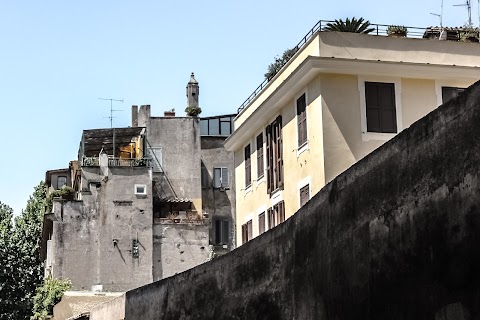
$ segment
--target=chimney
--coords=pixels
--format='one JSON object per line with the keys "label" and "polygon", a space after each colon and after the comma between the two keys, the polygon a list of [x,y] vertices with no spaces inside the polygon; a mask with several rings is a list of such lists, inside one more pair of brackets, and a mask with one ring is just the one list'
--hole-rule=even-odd
{"label": "chimney", "polygon": [[138,127],[138,106],[136,105],[132,105],[132,127]]}
{"label": "chimney", "polygon": [[150,105],[141,105],[139,109],[138,116],[138,126],[143,127],[148,127],[149,122],[151,117],[151,114]]}
{"label": "chimney", "polygon": [[164,111],[164,117],[175,117],[175,109],[170,109],[172,110]]}

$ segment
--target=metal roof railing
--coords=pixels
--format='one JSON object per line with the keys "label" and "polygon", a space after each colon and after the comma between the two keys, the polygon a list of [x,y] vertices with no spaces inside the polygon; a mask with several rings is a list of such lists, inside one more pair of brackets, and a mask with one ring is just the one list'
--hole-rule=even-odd
{"label": "metal roof railing", "polygon": [[[308,41],[319,31],[324,31],[328,23],[333,23],[336,21],[326,20],[319,20],[307,33],[292,50],[296,53],[305,46]],[[238,109],[238,114],[240,114],[255,98],[267,85],[273,78],[263,80],[261,84],[255,89],[241,105]],[[405,27],[407,30],[407,36],[411,38],[422,38],[424,35],[427,28],[413,27]],[[387,30],[390,25],[378,24],[370,24],[370,28],[374,28],[374,32],[368,33],[371,35],[386,36],[388,35]],[[281,70],[295,55],[292,55],[290,59],[286,60],[282,66]]]}

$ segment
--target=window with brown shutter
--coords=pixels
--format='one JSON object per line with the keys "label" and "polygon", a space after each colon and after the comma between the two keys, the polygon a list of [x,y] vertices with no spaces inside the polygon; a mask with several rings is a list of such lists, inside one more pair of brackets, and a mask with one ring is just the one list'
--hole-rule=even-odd
{"label": "window with brown shutter", "polygon": [[306,110],[306,97],[304,93],[298,100],[297,98],[296,106],[297,116],[298,138],[298,147],[300,147],[306,143],[307,141],[307,131]]}
{"label": "window with brown shutter", "polygon": [[275,121],[266,128],[267,152],[267,192],[271,193],[276,190],[283,188],[283,152],[282,129],[282,118],[280,115]]}
{"label": "window with brown shutter", "polygon": [[245,156],[244,154],[245,162],[245,187],[247,187],[251,185],[251,156],[250,145],[247,145],[244,150]]}
{"label": "window with brown shutter", "polygon": [[264,174],[264,162],[263,143],[263,133],[259,134],[256,139],[257,161],[257,179],[261,178]]}
{"label": "window with brown shutter", "polygon": [[301,207],[307,203],[309,199],[309,186],[307,183],[307,185],[301,188],[300,191],[300,207]]}
{"label": "window with brown shutter", "polygon": [[452,99],[456,97],[462,92],[466,89],[463,88],[453,87],[442,87],[442,103],[445,103]]}
{"label": "window with brown shutter", "polygon": [[259,228],[259,234],[261,234],[265,232],[265,212],[263,212],[258,216]]}
{"label": "window with brown shutter", "polygon": [[252,220],[251,220],[247,222],[247,241],[249,241],[253,239],[253,229]]}
{"label": "window with brown shutter", "polygon": [[269,208],[267,212],[268,212],[268,222],[269,230],[275,227],[275,210],[274,212],[273,208]]}
{"label": "window with brown shutter", "polygon": [[285,221],[285,214],[284,201],[282,201],[274,205],[274,210],[276,218],[276,223],[277,225]]}
{"label": "window with brown shutter", "polygon": [[249,241],[253,238],[253,229],[252,220],[249,220],[248,222],[242,225],[242,244],[244,244]]}
{"label": "window with brown shutter", "polygon": [[244,224],[242,226],[242,244],[245,244],[248,240],[247,226],[248,225]]}
{"label": "window with brown shutter", "polygon": [[367,132],[392,133],[397,133],[396,105],[395,104],[395,88],[393,83],[365,82],[366,113],[367,121]]}

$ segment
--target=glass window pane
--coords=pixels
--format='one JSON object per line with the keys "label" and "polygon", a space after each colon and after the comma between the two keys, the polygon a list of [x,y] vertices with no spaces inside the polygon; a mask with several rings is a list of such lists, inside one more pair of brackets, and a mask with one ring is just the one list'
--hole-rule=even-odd
{"label": "glass window pane", "polygon": [[220,134],[219,129],[219,120],[217,119],[210,119],[209,122],[209,135],[218,135]]}
{"label": "glass window pane", "polygon": [[230,122],[221,122],[221,135],[229,135],[231,134],[230,130],[231,132]]}
{"label": "glass window pane", "polygon": [[200,134],[203,135],[208,135],[208,120],[200,120]]}

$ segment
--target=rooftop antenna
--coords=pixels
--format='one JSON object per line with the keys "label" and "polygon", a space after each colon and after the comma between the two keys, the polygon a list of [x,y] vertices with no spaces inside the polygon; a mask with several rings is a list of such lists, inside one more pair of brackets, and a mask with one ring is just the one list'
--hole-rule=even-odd
{"label": "rooftop antenna", "polygon": [[[429,14],[439,17],[440,21],[440,27],[443,27],[443,2],[445,1],[441,0],[441,12],[440,14],[432,13]],[[480,0],[478,0],[479,1],[480,3]]]}
{"label": "rooftop antenna", "polygon": [[466,6],[468,11],[468,27],[472,28],[470,27],[474,26],[472,25],[471,14],[471,0],[466,0],[466,2],[465,4],[461,4],[453,5],[454,6]]}
{"label": "rooftop antenna", "polygon": [[478,11],[479,25],[479,29],[480,27],[480,0],[478,0],[478,7],[477,5]]}
{"label": "rooftop antenna", "polygon": [[123,99],[119,99],[105,98],[97,98],[100,100],[109,100],[110,102],[110,116],[106,118],[109,118],[110,120],[111,128],[113,128],[113,118],[116,118],[114,117],[113,116],[113,112],[122,111],[124,110],[119,110],[113,109],[113,101],[118,102],[119,102],[123,103]]}

